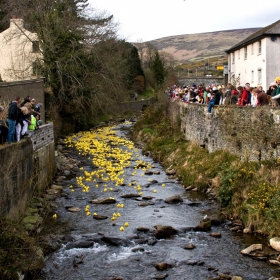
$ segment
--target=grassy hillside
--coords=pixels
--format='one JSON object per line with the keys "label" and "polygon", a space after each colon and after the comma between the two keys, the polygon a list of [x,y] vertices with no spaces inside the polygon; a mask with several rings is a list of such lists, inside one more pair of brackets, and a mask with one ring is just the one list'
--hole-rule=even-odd
{"label": "grassy hillside", "polygon": [[228,30],[213,32],[172,36],[146,42],[150,44],[160,51],[163,51],[172,55],[176,61],[185,62],[190,62],[198,60],[208,59],[222,56],[226,56],[225,51],[240,41],[244,39],[250,35],[258,30],[260,28],[247,28],[249,29],[244,29]]}

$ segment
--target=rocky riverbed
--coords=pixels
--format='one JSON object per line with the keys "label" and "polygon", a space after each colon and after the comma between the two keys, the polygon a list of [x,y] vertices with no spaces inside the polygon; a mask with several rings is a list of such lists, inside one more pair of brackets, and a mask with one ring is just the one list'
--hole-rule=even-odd
{"label": "rocky riverbed", "polygon": [[[36,223],[32,230],[41,229],[45,237],[44,251],[49,253],[45,259],[45,265],[41,273],[40,279],[170,279],[231,279],[235,280],[246,279],[279,279],[278,265],[268,262],[272,259],[276,260],[278,253],[270,249],[262,237],[243,233],[242,220],[225,221],[220,215],[219,206],[212,195],[210,199],[191,188],[186,191],[176,177],[176,171],[171,169],[164,170],[161,165],[150,157],[142,155],[141,150],[136,148],[126,137],[131,124],[127,122],[116,126],[78,134],[66,139],[61,140],[58,150],[60,155],[58,162],[59,171],[52,186],[44,196],[49,202],[49,214],[41,226]],[[248,249],[244,255],[240,252],[253,244],[263,244],[253,250]]]}

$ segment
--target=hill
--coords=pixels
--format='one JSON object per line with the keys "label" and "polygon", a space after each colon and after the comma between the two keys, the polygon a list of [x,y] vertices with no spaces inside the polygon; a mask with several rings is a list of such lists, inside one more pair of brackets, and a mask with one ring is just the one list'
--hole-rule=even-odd
{"label": "hill", "polygon": [[143,43],[144,44],[149,44],[156,48],[158,51],[167,53],[173,56],[174,60],[182,63],[189,62],[193,62],[210,58],[219,57],[226,57],[225,50],[230,48],[237,43],[241,41],[261,28],[248,28],[246,29],[225,30],[223,31],[211,32],[194,34],[178,35],[161,38]]}

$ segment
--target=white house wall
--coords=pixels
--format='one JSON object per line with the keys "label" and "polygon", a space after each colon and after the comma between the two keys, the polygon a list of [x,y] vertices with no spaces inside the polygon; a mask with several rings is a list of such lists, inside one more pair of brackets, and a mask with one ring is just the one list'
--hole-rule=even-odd
{"label": "white house wall", "polygon": [[280,76],[280,37],[275,37],[276,41],[272,41],[271,38],[267,37],[266,39],[267,49],[266,65],[267,65],[266,85],[268,86],[274,81],[276,77]]}
{"label": "white house wall", "polygon": [[39,58],[40,60],[41,54],[38,52],[33,52],[33,42],[38,40],[37,34],[24,29],[22,19],[10,19],[10,27],[1,33],[0,34],[0,73],[2,80],[7,82],[11,81],[24,80],[28,79],[37,78],[33,72],[33,63]]}
{"label": "white house wall", "polygon": [[[245,58],[245,48],[243,47],[228,55],[232,57],[229,60],[230,66],[229,81],[232,82],[236,81],[238,85],[244,86],[247,82],[254,87],[260,85],[266,89],[267,85],[266,78],[265,80],[266,74],[266,38],[261,40],[262,47],[262,51],[260,54],[258,46],[259,42],[256,42],[252,44],[247,45],[247,58]],[[260,69],[262,78],[259,82],[258,75]],[[233,61],[233,55],[235,55],[235,59]]]}

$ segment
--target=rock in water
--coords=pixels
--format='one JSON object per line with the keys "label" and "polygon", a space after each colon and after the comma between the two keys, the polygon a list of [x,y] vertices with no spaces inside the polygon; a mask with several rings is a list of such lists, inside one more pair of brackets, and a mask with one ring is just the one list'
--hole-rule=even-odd
{"label": "rock in water", "polygon": [[263,249],[263,245],[261,244],[252,244],[252,245],[241,251],[241,253],[245,255],[249,255],[253,252],[258,250],[262,250]]}
{"label": "rock in water", "polygon": [[175,195],[173,196],[172,196],[168,198],[165,199],[165,202],[169,204],[173,204],[183,202],[183,200],[181,196],[179,195]]}
{"label": "rock in water", "polygon": [[270,246],[277,251],[280,251],[280,238],[278,237],[273,237],[275,238],[271,238],[270,241]]}
{"label": "rock in water", "polygon": [[131,198],[140,197],[140,195],[135,193],[130,193],[132,194],[125,194],[120,197],[124,198]]}
{"label": "rock in water", "polygon": [[106,219],[109,217],[107,216],[97,215],[93,215],[93,218],[99,220]]}
{"label": "rock in water", "polygon": [[167,268],[171,268],[174,267],[170,264],[164,262],[162,263],[157,263],[155,266],[156,269],[161,271],[164,270],[169,269]]}
{"label": "rock in water", "polygon": [[210,229],[211,227],[211,221],[208,217],[207,219],[202,220],[199,225],[197,225],[194,229],[194,231],[206,231]]}
{"label": "rock in water", "polygon": [[172,227],[173,226],[156,225],[154,231],[153,230],[153,235],[158,239],[163,239],[168,238],[173,235],[177,233],[177,230]]}
{"label": "rock in water", "polygon": [[95,200],[91,201],[91,203],[96,204],[112,204],[116,203],[116,200],[113,198],[102,198]]}
{"label": "rock in water", "polygon": [[188,250],[190,250],[195,248],[197,247],[193,244],[189,244],[185,245],[181,248]]}

